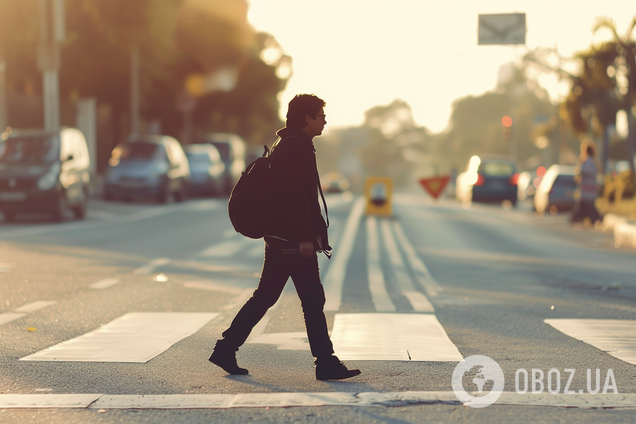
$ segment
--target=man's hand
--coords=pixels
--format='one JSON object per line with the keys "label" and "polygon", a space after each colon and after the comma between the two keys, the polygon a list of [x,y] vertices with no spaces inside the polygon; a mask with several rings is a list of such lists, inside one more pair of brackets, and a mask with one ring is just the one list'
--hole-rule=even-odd
{"label": "man's hand", "polygon": [[302,256],[307,257],[311,257],[314,253],[314,247],[312,242],[306,241],[308,242],[303,242],[299,243],[299,252]]}

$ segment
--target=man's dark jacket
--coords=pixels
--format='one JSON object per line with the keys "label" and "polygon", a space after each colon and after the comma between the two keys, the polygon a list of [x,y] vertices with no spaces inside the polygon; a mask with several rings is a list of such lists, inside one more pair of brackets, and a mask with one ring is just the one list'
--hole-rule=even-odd
{"label": "man's dark jacket", "polygon": [[328,244],[327,226],[321,213],[318,190],[319,178],[317,169],[315,152],[311,137],[302,130],[283,128],[276,133],[280,137],[273,146],[271,156],[271,168],[273,180],[271,191],[272,204],[274,212],[270,219],[271,229],[270,234],[289,241],[297,243],[308,241],[313,242],[316,251],[331,250]]}

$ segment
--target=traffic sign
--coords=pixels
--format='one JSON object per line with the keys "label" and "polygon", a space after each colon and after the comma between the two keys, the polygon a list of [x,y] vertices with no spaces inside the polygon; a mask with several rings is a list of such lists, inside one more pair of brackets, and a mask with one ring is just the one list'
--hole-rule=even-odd
{"label": "traffic sign", "polygon": [[449,181],[451,177],[449,176],[438,176],[435,177],[424,179],[419,180],[420,183],[427,192],[435,199],[437,199],[446,186]]}
{"label": "traffic sign", "polygon": [[525,44],[526,32],[526,17],[525,13],[513,13],[509,14],[480,14],[478,18],[479,22],[478,31],[478,45],[512,45]]}
{"label": "traffic sign", "polygon": [[393,182],[391,178],[385,177],[368,177],[365,186],[365,193],[366,203],[365,214],[388,216],[392,215],[392,200]]}

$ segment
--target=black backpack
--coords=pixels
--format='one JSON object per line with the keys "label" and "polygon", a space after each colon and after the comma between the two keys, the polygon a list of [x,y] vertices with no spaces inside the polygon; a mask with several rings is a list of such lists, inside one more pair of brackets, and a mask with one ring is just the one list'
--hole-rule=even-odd
{"label": "black backpack", "polygon": [[[270,194],[272,185],[271,158],[271,153],[269,147],[265,146],[263,155],[248,165],[233,188],[228,201],[228,213],[235,231],[249,238],[258,239],[268,235],[268,227],[274,207],[271,203]],[[329,221],[326,201],[323,194],[318,175],[318,187],[324,207],[327,227],[329,227]],[[330,251],[324,251],[327,256],[331,256]]]}
{"label": "black backpack", "polygon": [[234,229],[239,233],[249,238],[258,239],[265,235],[271,207],[268,201],[271,186],[270,151],[266,145],[262,156],[249,164],[231,191],[228,203],[228,213]]}

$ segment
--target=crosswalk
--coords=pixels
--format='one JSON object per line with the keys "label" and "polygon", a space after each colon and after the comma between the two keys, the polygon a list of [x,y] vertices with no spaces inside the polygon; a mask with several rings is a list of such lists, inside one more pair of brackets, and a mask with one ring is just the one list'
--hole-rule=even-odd
{"label": "crosswalk", "polygon": [[[398,219],[363,216],[363,199],[354,201],[344,225],[335,218],[336,226],[342,226],[335,254],[323,272],[323,281],[327,298],[326,311],[335,313],[331,333],[337,355],[346,360],[429,361],[458,362],[463,356],[437,318],[434,303],[442,291],[411,243]],[[225,312],[233,312],[249,298],[252,290],[232,286],[230,282],[197,280],[183,283],[183,289],[224,291],[233,293],[232,299],[220,312],[194,313],[164,312],[149,313],[131,312],[85,334],[61,342],[20,359],[26,361],[146,362],[166,351],[173,345],[193,334]],[[597,347],[629,363],[636,364],[636,337],[631,321],[605,320],[545,320],[556,330]],[[341,310],[343,289],[347,280],[347,269],[355,247],[362,239],[365,245],[366,278],[374,309],[347,314]],[[263,254],[263,240],[250,240],[229,230],[220,241],[199,251],[193,260],[226,262],[233,258],[261,258]],[[282,297],[251,333],[248,343],[276,345],[279,349],[302,350],[309,349],[305,332],[267,333],[267,326],[282,301]],[[0,315],[0,325],[7,324],[56,303],[44,300],[33,302]],[[133,270],[134,275],[148,275],[172,263],[171,258],[157,258]],[[91,289],[108,290],[121,283],[118,278],[105,278],[90,284]],[[403,303],[395,301],[396,295],[403,296],[408,302],[409,309]]]}

